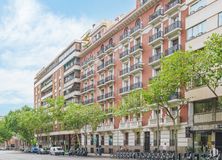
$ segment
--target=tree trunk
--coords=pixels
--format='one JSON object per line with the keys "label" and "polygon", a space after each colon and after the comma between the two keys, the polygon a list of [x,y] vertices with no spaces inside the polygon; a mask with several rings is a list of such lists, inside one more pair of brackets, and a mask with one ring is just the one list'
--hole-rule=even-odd
{"label": "tree trunk", "polygon": [[174,134],[174,139],[175,143],[174,141],[175,145],[174,143],[175,148],[175,152],[177,156],[178,150],[178,145],[177,132],[176,121],[175,123],[176,119],[171,119],[173,120]]}
{"label": "tree trunk", "polygon": [[157,149],[160,150],[160,142],[159,144],[160,140],[160,128],[159,115],[159,104],[157,107]]}

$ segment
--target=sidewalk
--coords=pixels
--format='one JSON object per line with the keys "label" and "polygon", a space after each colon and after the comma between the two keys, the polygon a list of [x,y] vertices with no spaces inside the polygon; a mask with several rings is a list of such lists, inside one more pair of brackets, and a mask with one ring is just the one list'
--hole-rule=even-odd
{"label": "sidewalk", "polygon": [[110,158],[110,154],[102,154],[102,156],[99,156],[97,153],[97,155],[94,153],[88,153],[88,156],[91,157],[104,158]]}

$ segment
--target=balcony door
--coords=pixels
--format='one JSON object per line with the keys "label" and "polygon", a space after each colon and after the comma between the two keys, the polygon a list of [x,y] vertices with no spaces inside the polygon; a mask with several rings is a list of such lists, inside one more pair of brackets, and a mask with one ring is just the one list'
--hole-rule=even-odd
{"label": "balcony door", "polygon": [[150,132],[144,132],[144,152],[149,152],[150,150]]}

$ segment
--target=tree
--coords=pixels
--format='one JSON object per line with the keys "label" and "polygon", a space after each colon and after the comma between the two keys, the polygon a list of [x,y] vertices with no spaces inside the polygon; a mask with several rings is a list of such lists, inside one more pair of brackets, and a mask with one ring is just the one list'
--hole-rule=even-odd
{"label": "tree", "polygon": [[[3,120],[0,120],[0,143],[6,142],[11,139],[12,135],[13,136],[12,132],[6,127],[6,125],[4,118]],[[8,146],[8,143],[7,144]]]}
{"label": "tree", "polygon": [[[175,148],[176,153],[177,151],[177,128],[176,121],[178,117],[180,109],[189,102],[189,97],[185,98],[183,94],[190,86],[190,82],[198,81],[203,85],[207,86],[212,93],[218,98],[216,90],[220,83],[222,76],[222,71],[221,67],[222,61],[222,36],[217,34],[213,34],[205,43],[205,48],[201,50],[197,51],[178,51],[171,55],[172,56],[164,57],[161,61],[161,70],[159,74],[151,81],[151,84],[148,90],[144,92],[144,96],[146,100],[149,104],[155,104],[153,109],[163,109],[173,122],[174,130]],[[169,103],[170,98],[176,91],[180,91],[180,101],[177,103]],[[173,113],[171,108],[176,108],[176,115],[175,113],[175,109]]]}

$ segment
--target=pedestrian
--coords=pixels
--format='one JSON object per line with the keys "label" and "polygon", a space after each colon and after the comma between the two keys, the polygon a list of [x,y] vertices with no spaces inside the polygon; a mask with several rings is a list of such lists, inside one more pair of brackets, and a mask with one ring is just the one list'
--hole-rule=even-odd
{"label": "pedestrian", "polygon": [[218,148],[217,150],[214,144],[211,152],[212,157],[217,157],[219,153]]}

